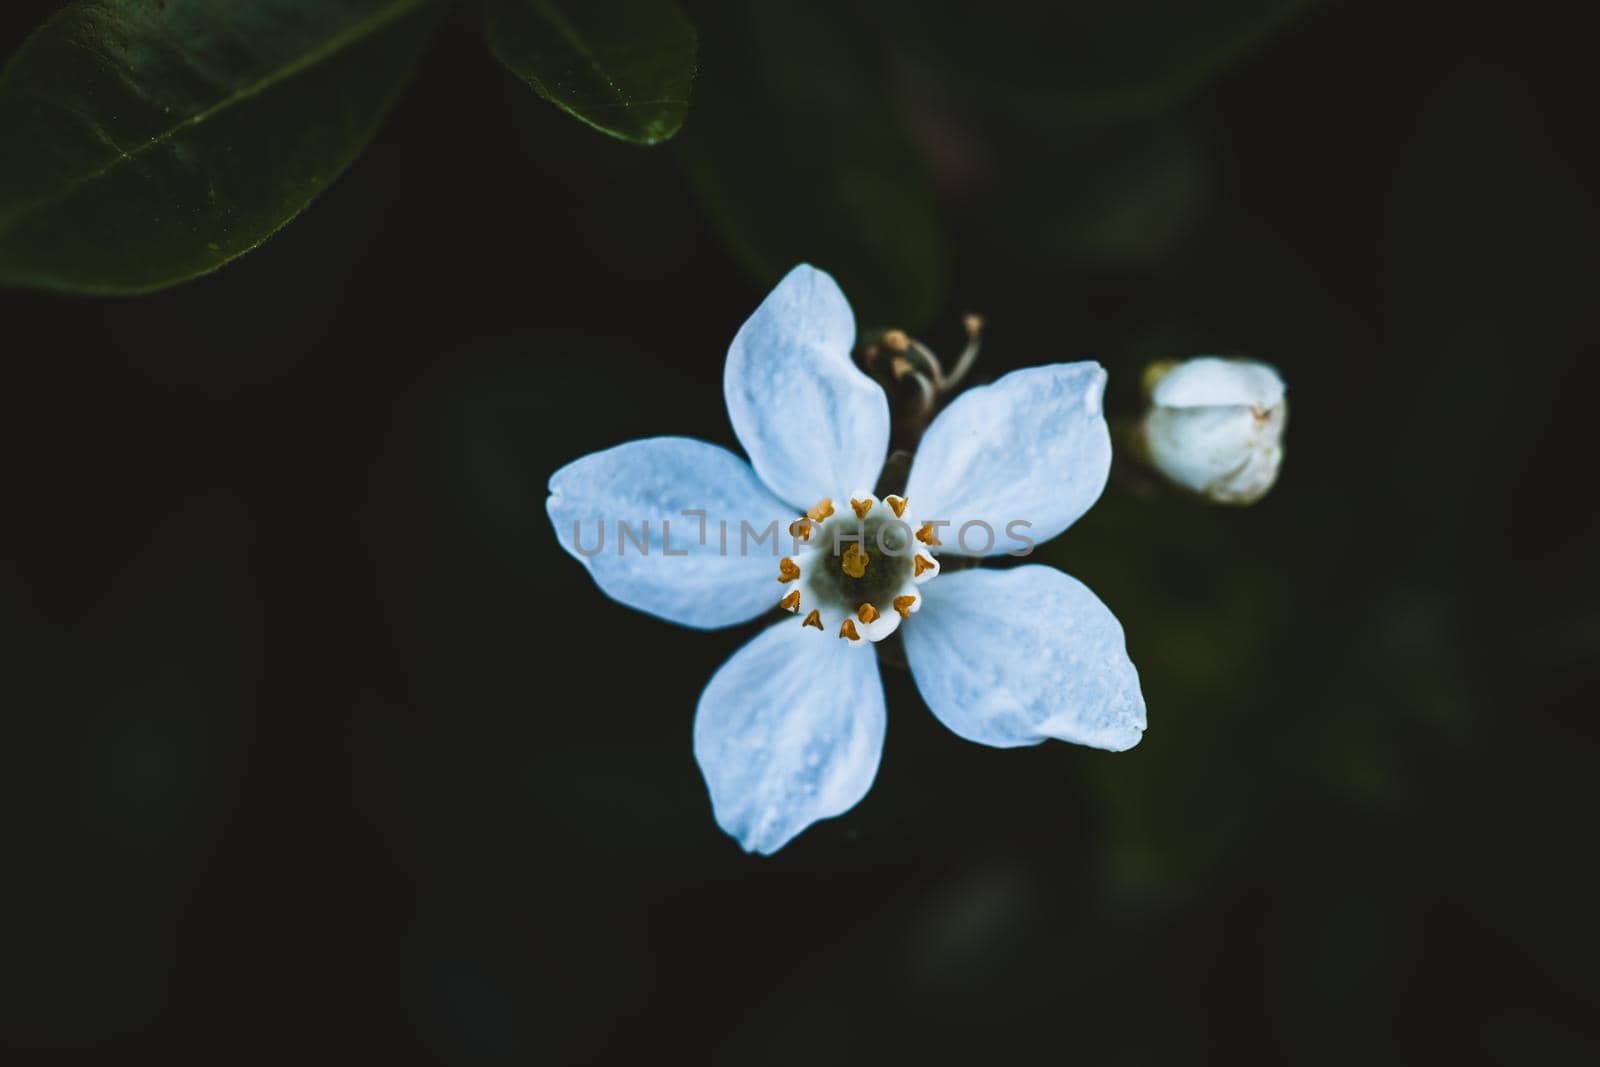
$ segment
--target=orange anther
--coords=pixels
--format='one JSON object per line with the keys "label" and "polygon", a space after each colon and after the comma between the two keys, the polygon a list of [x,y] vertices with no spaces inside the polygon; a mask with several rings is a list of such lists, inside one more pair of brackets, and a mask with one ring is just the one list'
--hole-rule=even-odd
{"label": "orange anther", "polygon": [[779,607],[792,613],[798,613],[800,602],[800,591],[794,588],[779,601]]}
{"label": "orange anther", "polygon": [[889,505],[897,518],[901,518],[905,512],[908,502],[905,498],[893,495],[890,495],[885,498],[885,502]]}
{"label": "orange anther", "polygon": [[916,595],[902,595],[894,598],[892,603],[895,610],[900,615],[902,619],[908,619],[917,600]]}
{"label": "orange anther", "polygon": [[861,638],[856,628],[854,620],[846,618],[843,623],[839,635],[841,639],[848,639],[852,641],[859,641]]}
{"label": "orange anther", "polygon": [[879,618],[879,613],[875,606],[870,603],[862,603],[858,609],[857,615],[861,623],[866,624],[870,624]]}
{"label": "orange anther", "polygon": [[781,584],[796,580],[801,574],[800,567],[791,559],[786,557],[780,560],[780,572],[778,580]]}
{"label": "orange anther", "polygon": [[802,627],[816,627],[820,632],[823,628],[820,618],[820,614],[818,609],[814,609],[803,619]]}

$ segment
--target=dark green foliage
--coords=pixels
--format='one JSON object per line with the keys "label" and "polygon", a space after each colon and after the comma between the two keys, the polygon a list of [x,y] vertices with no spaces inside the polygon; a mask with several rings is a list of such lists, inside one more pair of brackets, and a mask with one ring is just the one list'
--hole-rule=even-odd
{"label": "dark green foliage", "polygon": [[835,274],[863,324],[913,326],[925,322],[941,307],[947,275],[946,237],[939,221],[931,176],[893,104],[886,54],[873,48],[870,38],[830,15],[828,6],[799,5],[781,0],[766,0],[706,28],[708,61],[694,123],[681,140],[683,157],[706,212],[725,244],[760,281],[772,283],[798,261],[809,261]]}
{"label": "dark green foliage", "polygon": [[428,0],[274,0],[221,4],[203,0],[85,0],[63,10],[44,24],[13,57],[0,79],[0,282],[98,293],[137,293],[207,273],[258,245],[307,206],[359,153],[404,85],[427,38],[437,5]]}
{"label": "dark green foliage", "polygon": [[489,0],[485,29],[490,48],[505,66],[553,104],[604,133],[632,143],[650,146],[673,137],[686,116],[696,59],[696,29],[672,0]]}

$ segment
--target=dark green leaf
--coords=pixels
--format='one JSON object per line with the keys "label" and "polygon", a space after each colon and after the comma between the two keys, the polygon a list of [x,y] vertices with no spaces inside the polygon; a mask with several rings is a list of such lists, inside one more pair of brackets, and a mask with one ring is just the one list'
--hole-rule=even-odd
{"label": "dark green leaf", "polygon": [[823,9],[776,0],[755,4],[744,17],[706,27],[707,64],[697,96],[697,117],[679,144],[704,208],[726,244],[762,283],[772,283],[797,262],[807,261],[836,275],[863,325],[913,328],[925,324],[942,305],[947,269],[946,245],[931,179],[893,106],[885,54],[848,32],[846,22],[831,20]]}
{"label": "dark green leaf", "polygon": [[550,102],[598,130],[626,141],[649,146],[673,137],[684,121],[695,67],[697,41],[695,28],[673,0],[490,0],[486,28],[488,44],[502,63]]}
{"label": "dark green leaf", "polygon": [[131,294],[167,286],[209,272],[258,245],[298,213],[357,156],[402,88],[431,30],[439,5],[432,0],[262,0],[250,3],[203,0],[81,0],[53,16],[25,43],[0,75],[0,282],[64,290]]}
{"label": "dark green leaf", "polygon": [[1171,110],[1232,64],[1290,25],[1312,5],[1311,0],[1218,0],[1204,4],[1175,4],[1162,0],[1124,0],[1096,3],[1041,4],[1028,0],[974,4],[967,0],[883,0],[869,9],[887,40],[955,95],[1001,106],[1041,128],[1081,122],[1156,115]]}

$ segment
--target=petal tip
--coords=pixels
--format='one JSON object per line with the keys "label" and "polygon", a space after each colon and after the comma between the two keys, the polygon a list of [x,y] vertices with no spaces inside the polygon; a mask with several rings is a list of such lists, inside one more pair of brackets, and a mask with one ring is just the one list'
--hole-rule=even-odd
{"label": "petal tip", "polygon": [[775,833],[773,826],[733,826],[722,824],[719,819],[719,824],[726,834],[732,837],[746,855],[773,856],[799,835],[799,829],[786,834],[779,830]]}
{"label": "petal tip", "polygon": [[1127,732],[1118,736],[1116,741],[1107,744],[1107,751],[1116,752],[1129,751],[1138,745],[1144,738],[1145,726],[1140,726],[1131,729]]}
{"label": "petal tip", "polygon": [[807,278],[826,279],[830,282],[835,281],[828,272],[806,261],[801,261],[791,267],[779,284],[790,279]]}

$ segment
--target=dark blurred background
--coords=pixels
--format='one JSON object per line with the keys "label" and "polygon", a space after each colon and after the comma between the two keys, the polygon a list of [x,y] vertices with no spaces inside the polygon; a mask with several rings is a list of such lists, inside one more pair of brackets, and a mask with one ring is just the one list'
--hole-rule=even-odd
{"label": "dark blurred background", "polygon": [[[607,1062],[676,1050],[702,1062],[932,1061],[1139,1064],[1270,1058],[1345,1064],[1458,1054],[1496,1062],[1564,1059],[1591,1048],[1600,938],[1595,776],[1596,550],[1590,517],[1595,214],[1587,56],[1578,31],[1527,10],[1245,3],[1024,6],[910,3],[690,6],[703,38],[695,101],[678,142],[652,151],[614,143],[558,113],[486,58],[469,10],[452,19],[385,131],[341,181],[267,246],[211,277],[146,299],[99,300],[3,291],[8,552],[1,1043],[25,1064],[157,1053],[169,1063],[337,1055],[448,1063]],[[546,476],[572,457],[645,434],[686,433],[733,446],[719,387],[725,345],[779,271],[803,257],[838,274],[865,327],[900,325],[953,350],[963,310],[989,316],[982,377],[1038,362],[1096,357],[1112,369],[1111,408],[1134,409],[1140,368],[1153,357],[1238,351],[1274,361],[1289,382],[1292,413],[1281,485],[1256,508],[1223,511],[1114,487],[1044,558],[1085,580],[1122,618],[1150,707],[1147,739],[1123,756],[1058,744],[1002,753],[961,742],[929,716],[906,675],[887,671],[891,725],[879,778],[864,803],[768,859],[748,858],[716,828],[689,746],[694,701],[709,675],[757,626],[707,636],[643,618],[606,600],[556,544],[543,514]],[[0,11],[7,55],[52,5],[22,2]]]}

